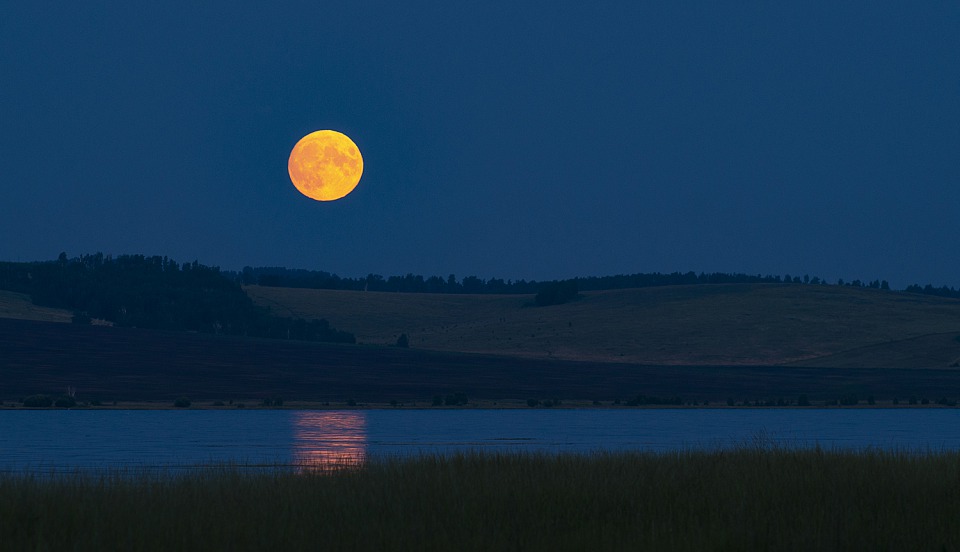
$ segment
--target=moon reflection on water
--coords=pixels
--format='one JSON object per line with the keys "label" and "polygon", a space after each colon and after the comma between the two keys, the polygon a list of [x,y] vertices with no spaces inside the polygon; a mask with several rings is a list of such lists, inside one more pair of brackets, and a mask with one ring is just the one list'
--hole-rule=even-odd
{"label": "moon reflection on water", "polygon": [[302,469],[335,469],[359,466],[367,457],[367,444],[366,417],[363,412],[347,411],[301,411],[294,414],[294,444],[293,451],[294,463]]}

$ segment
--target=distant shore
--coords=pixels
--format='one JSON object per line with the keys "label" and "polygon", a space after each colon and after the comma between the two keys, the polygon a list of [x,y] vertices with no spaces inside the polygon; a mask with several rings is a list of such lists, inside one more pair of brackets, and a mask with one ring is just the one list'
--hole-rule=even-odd
{"label": "distant shore", "polygon": [[72,407],[28,407],[11,400],[0,401],[0,410],[234,410],[411,410],[415,409],[430,410],[491,410],[506,409],[529,410],[560,410],[589,409],[626,410],[691,409],[722,409],[753,410],[788,409],[804,410],[821,409],[904,409],[959,408],[954,406],[933,403],[911,405],[905,401],[895,404],[891,401],[875,401],[875,404],[837,405],[813,404],[806,406],[788,405],[760,406],[728,405],[722,402],[674,405],[637,405],[615,404],[605,401],[595,405],[593,401],[579,400],[565,400],[550,406],[531,406],[524,400],[506,399],[502,400],[480,400],[461,405],[434,405],[429,401],[414,401],[394,404],[379,402],[357,402],[352,405],[345,402],[311,401],[292,401],[278,406],[249,401],[196,401],[185,407],[176,407],[172,401],[119,401],[94,405],[80,403]]}
{"label": "distant shore", "polygon": [[[442,405],[465,402],[471,407],[503,407],[535,401],[538,408],[568,406],[653,405],[731,406],[761,403],[764,407],[797,405],[828,406],[827,401],[843,406],[874,403],[882,406],[897,397],[902,406],[910,401],[955,404],[960,400],[955,387],[960,368],[824,368],[742,365],[707,366],[582,362],[385,347],[317,344],[297,341],[254,339],[173,332],[0,319],[0,401],[21,403],[27,397],[44,394],[55,402],[73,394],[77,404],[102,405],[137,402],[171,405],[179,397],[187,397],[194,408],[220,401],[226,407],[285,406],[383,406],[431,406],[438,396]],[[948,340],[960,350],[960,341]]]}

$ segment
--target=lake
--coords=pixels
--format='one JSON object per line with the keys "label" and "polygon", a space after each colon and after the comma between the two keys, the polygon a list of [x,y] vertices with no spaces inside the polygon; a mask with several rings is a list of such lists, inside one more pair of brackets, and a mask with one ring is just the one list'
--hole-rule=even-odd
{"label": "lake", "polygon": [[821,446],[827,448],[856,449],[868,447],[916,450],[960,450],[960,409],[776,409],[527,409],[266,410],[0,410],[0,471],[68,471],[78,469],[184,467],[221,463],[309,466],[356,462],[368,457],[476,450],[522,452],[665,451],[692,448],[727,448],[758,441],[790,447]]}

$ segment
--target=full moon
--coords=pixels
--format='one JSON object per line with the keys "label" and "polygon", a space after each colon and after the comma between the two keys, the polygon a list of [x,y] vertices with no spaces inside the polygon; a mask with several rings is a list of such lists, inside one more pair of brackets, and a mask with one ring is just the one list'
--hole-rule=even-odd
{"label": "full moon", "polygon": [[332,201],[342,198],[352,192],[360,180],[363,170],[363,160],[359,149],[351,139],[342,133],[331,130],[320,130],[311,133],[300,139],[292,149],[288,162],[288,170],[291,181],[298,190],[306,196],[319,201]]}

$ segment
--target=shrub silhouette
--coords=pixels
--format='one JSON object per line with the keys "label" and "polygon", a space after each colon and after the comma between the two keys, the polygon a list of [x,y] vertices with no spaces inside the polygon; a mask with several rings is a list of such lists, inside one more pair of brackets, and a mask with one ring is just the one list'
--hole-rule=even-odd
{"label": "shrub silhouette", "polygon": [[68,408],[75,407],[77,403],[75,399],[67,395],[65,395],[56,399],[55,403],[54,403],[56,407],[64,408]]}
{"label": "shrub silhouette", "polygon": [[549,283],[541,287],[540,291],[536,295],[534,301],[536,306],[541,306],[557,305],[566,303],[579,297],[578,283],[574,280],[568,280],[566,281]]}
{"label": "shrub silhouette", "polygon": [[49,407],[53,405],[53,399],[46,395],[32,395],[22,399],[23,406],[28,407]]}
{"label": "shrub silhouette", "polygon": [[191,405],[191,401],[185,396],[181,396],[174,401],[174,406],[178,408],[186,408]]}
{"label": "shrub silhouette", "polygon": [[[682,399],[678,396],[669,397],[647,396],[641,394],[632,399],[627,401],[627,406],[658,405],[682,405],[683,403]],[[560,404],[560,400],[555,400],[555,404]]]}
{"label": "shrub silhouette", "polygon": [[402,333],[398,338],[396,342],[395,346],[401,348],[409,348],[409,340],[406,334]]}
{"label": "shrub silhouette", "polygon": [[455,406],[464,405],[468,403],[467,395],[463,393],[456,393],[448,395],[444,398],[444,404],[450,406]]}

